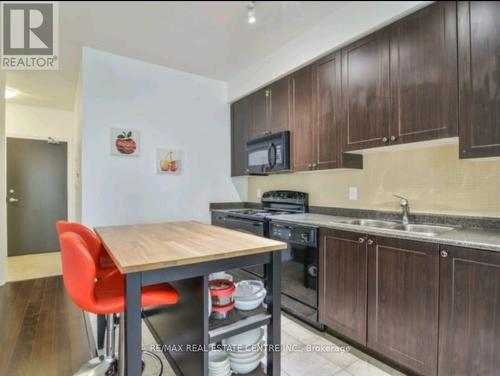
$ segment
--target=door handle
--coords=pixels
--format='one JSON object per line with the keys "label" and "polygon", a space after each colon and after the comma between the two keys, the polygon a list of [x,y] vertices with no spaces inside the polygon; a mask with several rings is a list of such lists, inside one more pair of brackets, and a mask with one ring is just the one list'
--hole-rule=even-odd
{"label": "door handle", "polygon": [[19,199],[11,197],[8,199],[9,204],[10,203],[15,203],[19,202]]}

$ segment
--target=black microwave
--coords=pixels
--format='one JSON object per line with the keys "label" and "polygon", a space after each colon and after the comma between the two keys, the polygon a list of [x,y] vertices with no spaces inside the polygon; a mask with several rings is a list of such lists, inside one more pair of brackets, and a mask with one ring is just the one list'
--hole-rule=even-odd
{"label": "black microwave", "polygon": [[290,169],[290,131],[284,131],[253,139],[247,142],[246,146],[247,172],[250,174],[268,174],[268,173],[284,171]]}

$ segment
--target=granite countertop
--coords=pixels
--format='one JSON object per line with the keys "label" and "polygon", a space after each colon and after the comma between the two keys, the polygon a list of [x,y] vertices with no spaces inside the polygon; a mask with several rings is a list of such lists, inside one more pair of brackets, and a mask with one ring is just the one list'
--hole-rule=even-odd
{"label": "granite countertop", "polygon": [[455,230],[434,236],[425,235],[420,233],[413,233],[384,228],[379,228],[357,225],[342,223],[339,221],[351,220],[360,218],[335,216],[320,214],[304,213],[306,214],[293,214],[277,215],[272,217],[273,221],[293,223],[297,223],[341,230],[364,233],[374,235],[389,236],[404,239],[417,240],[448,245],[465,247],[484,250],[500,252],[500,230],[490,229],[486,230],[478,229],[470,229],[457,227]]}

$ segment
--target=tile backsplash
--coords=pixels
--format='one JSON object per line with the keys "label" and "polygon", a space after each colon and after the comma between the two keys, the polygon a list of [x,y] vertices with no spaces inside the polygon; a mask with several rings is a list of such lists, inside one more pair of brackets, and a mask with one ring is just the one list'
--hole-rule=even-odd
{"label": "tile backsplash", "polygon": [[[493,217],[500,217],[500,159],[480,160],[458,160],[458,144],[448,144],[417,149],[392,151],[369,152],[364,157],[364,170],[334,170],[275,175],[264,177],[253,176],[248,178],[248,202],[260,202],[257,193],[259,189],[263,192],[268,190],[285,189],[304,191],[310,193],[310,205],[381,210],[399,210],[399,201],[392,194],[408,197],[411,210],[416,213],[435,213]],[[357,200],[349,199],[349,190],[357,186]]]}

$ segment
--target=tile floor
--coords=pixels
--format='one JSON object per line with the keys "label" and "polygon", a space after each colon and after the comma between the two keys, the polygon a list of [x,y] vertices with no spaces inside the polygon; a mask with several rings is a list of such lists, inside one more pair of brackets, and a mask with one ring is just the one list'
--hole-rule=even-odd
{"label": "tile floor", "polygon": [[33,279],[59,275],[63,274],[62,273],[60,258],[60,252],[50,252],[48,253],[7,257],[6,269],[7,273],[7,282]]}
{"label": "tile floor", "polygon": [[[286,351],[282,352],[282,376],[302,376],[306,375],[317,376],[403,376],[404,374],[359,351],[336,338],[326,333],[319,332],[306,326],[285,314],[282,317],[282,343]],[[159,366],[156,361],[145,357],[146,365],[144,376],[154,376],[158,375]],[[143,323],[143,349],[150,350],[155,342],[147,327]],[[154,352],[161,357],[164,367],[163,376],[175,376],[174,372],[170,368],[162,353]],[[91,322],[95,330],[95,315],[91,315]]]}

